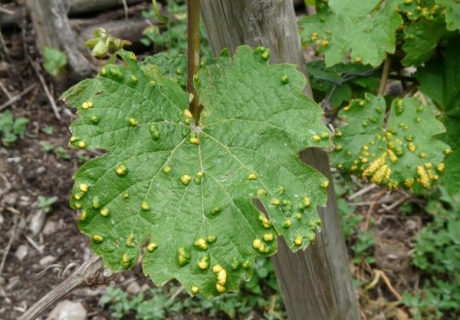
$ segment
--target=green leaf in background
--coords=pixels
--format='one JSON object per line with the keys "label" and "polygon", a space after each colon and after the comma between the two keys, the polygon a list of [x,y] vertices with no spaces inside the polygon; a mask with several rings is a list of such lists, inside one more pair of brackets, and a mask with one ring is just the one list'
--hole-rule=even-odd
{"label": "green leaf in background", "polygon": [[408,66],[419,65],[430,59],[441,38],[447,33],[445,23],[443,19],[436,19],[431,21],[421,17],[418,21],[410,24],[404,30],[405,42],[402,48],[406,52],[406,56],[402,60],[403,65]]}
{"label": "green leaf in background", "polygon": [[395,31],[403,22],[400,16],[395,9],[401,0],[390,0],[383,3],[379,0],[373,0],[361,1],[358,6],[354,0],[330,0],[326,2],[320,2],[317,6],[317,15],[306,17],[298,22],[303,29],[301,36],[303,40],[317,48],[318,52],[325,54],[325,61],[327,67],[343,62],[349,58],[353,62],[358,62],[375,66],[380,65],[385,58],[387,53],[393,53],[395,49]]}
{"label": "green leaf in background", "polygon": [[460,115],[460,37],[457,36],[449,41],[449,44],[443,49],[443,60],[431,60],[423,67],[418,68],[417,75],[417,79],[420,83],[420,91],[422,92],[438,103],[442,110],[446,111],[449,114]]}
{"label": "green leaf in background", "polygon": [[460,30],[460,1],[458,0],[437,0],[436,2],[446,7],[444,12],[447,25],[447,29],[451,31],[458,30]]}
{"label": "green leaf in background", "polygon": [[[160,286],[172,278],[178,279],[191,294],[201,293],[206,296],[214,296],[226,291],[238,291],[239,282],[251,278],[255,256],[275,254],[277,235],[283,235],[292,250],[304,249],[315,240],[315,233],[322,226],[315,207],[325,205],[328,182],[320,173],[300,162],[296,153],[306,147],[330,147],[329,132],[321,120],[322,110],[301,92],[307,81],[292,65],[268,65],[269,51],[261,46],[254,51],[245,46],[237,49],[233,61],[225,51],[218,59],[216,65],[203,68],[196,77],[195,85],[204,109],[199,124],[194,123],[188,110],[189,95],[175,82],[160,74],[145,72],[131,52],[119,51],[125,66],[109,65],[103,68],[95,79],[82,81],[62,95],[69,105],[77,107],[80,118],[73,123],[70,144],[78,148],[104,149],[108,153],[84,164],[76,174],[71,200],[72,207],[81,210],[80,230],[90,236],[93,251],[103,257],[105,264],[117,272],[132,267],[142,254],[144,273]],[[257,211],[253,203],[256,198],[267,209],[267,215]]]}
{"label": "green leaf in background", "polygon": [[67,57],[65,53],[59,50],[52,48],[48,47],[44,47],[43,53],[44,61],[43,65],[45,69],[50,75],[54,76],[58,75],[61,69],[67,65]]}
{"label": "green leaf in background", "polygon": [[445,124],[446,128],[446,133],[439,138],[450,145],[453,151],[451,155],[445,159],[445,173],[443,177],[443,183],[447,191],[451,196],[459,194],[460,188],[460,170],[459,166],[460,160],[460,128],[459,124],[460,118],[458,117],[448,117],[443,119],[443,123]]}
{"label": "green leaf in background", "polygon": [[321,100],[327,97],[334,108],[338,108],[344,102],[349,102],[352,98],[352,93],[359,96],[366,91],[376,91],[379,84],[379,72],[371,67],[359,64],[338,64],[331,67],[327,68],[323,60],[315,60],[308,63],[308,70],[311,81],[311,85],[314,91],[316,99]]}
{"label": "green leaf in background", "polygon": [[445,155],[451,152],[450,146],[434,138],[434,136],[445,131],[444,127],[441,122],[436,119],[434,113],[429,107],[421,105],[417,99],[413,98],[398,99],[393,101],[386,124],[385,125],[386,104],[383,98],[367,94],[364,100],[358,99],[353,101],[339,113],[340,117],[349,123],[337,131],[335,140],[336,146],[331,158],[338,169],[353,173],[363,178],[368,178],[371,182],[391,188],[402,186],[409,188],[420,186],[429,189],[438,179],[445,166],[443,160]]}

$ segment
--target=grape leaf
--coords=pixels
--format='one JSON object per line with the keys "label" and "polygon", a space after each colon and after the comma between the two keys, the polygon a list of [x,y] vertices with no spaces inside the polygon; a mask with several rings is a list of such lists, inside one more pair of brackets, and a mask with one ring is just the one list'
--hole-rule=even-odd
{"label": "grape leaf", "polygon": [[397,0],[388,0],[382,6],[382,1],[378,0],[361,1],[358,6],[354,0],[331,0],[318,3],[316,15],[305,17],[298,22],[303,29],[301,36],[303,40],[317,48],[318,52],[325,54],[325,61],[327,67],[343,62],[350,56],[351,61],[377,66],[381,64],[387,53],[395,52],[395,31],[403,23],[402,19],[395,9],[401,1]]}
{"label": "grape leaf", "polygon": [[[93,252],[102,256],[105,263],[116,272],[132,267],[142,254],[144,273],[160,286],[172,278],[178,279],[190,294],[201,293],[206,296],[214,296],[226,291],[237,291],[240,281],[250,279],[255,256],[275,254],[277,235],[283,235],[292,250],[304,249],[315,240],[315,233],[322,226],[315,207],[326,203],[327,179],[314,169],[300,162],[296,154],[305,147],[330,147],[329,131],[321,121],[322,110],[301,92],[307,81],[292,65],[268,65],[269,51],[261,46],[254,51],[244,46],[237,49],[232,60],[226,50],[218,59],[216,65],[205,67],[196,75],[195,85],[203,107],[199,125],[194,123],[188,110],[189,95],[173,80],[139,64],[132,53],[119,51],[125,65],[109,65],[103,68],[95,79],[86,80],[69,89],[62,97],[68,104],[76,107],[80,117],[71,125],[72,137],[69,144],[78,148],[99,148],[107,151],[105,155],[85,163],[74,176],[75,181],[71,198],[71,207],[81,210],[79,226],[81,231],[90,236]],[[261,202],[267,211],[267,215],[257,211],[253,203],[256,199]]]}
{"label": "grape leaf", "polygon": [[410,24],[404,29],[405,41],[403,48],[407,55],[400,61],[406,66],[417,66],[428,60],[432,55],[441,38],[447,33],[445,24],[443,19],[435,19],[431,21],[423,18],[420,18],[419,20]]}
{"label": "grape leaf", "polygon": [[435,118],[434,113],[429,107],[422,106],[416,98],[394,99],[390,109],[387,122],[385,125],[385,100],[381,97],[376,97],[368,93],[365,100],[356,99],[340,112],[339,116],[349,123],[336,132],[335,141],[336,145],[332,157],[334,163],[338,169],[358,175],[363,178],[368,177],[371,182],[391,188],[395,188],[402,185],[407,188],[416,188],[421,186],[427,189],[431,187],[444,169],[443,159],[445,155],[451,152],[449,145],[432,137],[445,131],[443,124]]}
{"label": "grape leaf", "polygon": [[446,133],[438,137],[443,141],[447,143],[451,146],[453,151],[452,154],[447,157],[445,161],[445,173],[443,177],[443,184],[446,188],[446,190],[451,196],[459,194],[460,186],[460,171],[459,167],[460,159],[460,127],[459,125],[460,117],[446,116],[448,117],[444,117],[443,122],[446,127]]}
{"label": "grape leaf", "polygon": [[420,83],[420,91],[432,98],[443,110],[449,113],[449,115],[460,115],[460,57],[458,53],[460,52],[459,36],[450,39],[449,43],[444,49],[442,60],[431,60],[422,67],[418,68],[417,73],[417,79]]}
{"label": "grape leaf", "polygon": [[448,30],[452,31],[456,30],[460,30],[460,1],[458,0],[437,0],[437,3],[439,3],[445,6],[445,12],[444,10],[447,27]]}

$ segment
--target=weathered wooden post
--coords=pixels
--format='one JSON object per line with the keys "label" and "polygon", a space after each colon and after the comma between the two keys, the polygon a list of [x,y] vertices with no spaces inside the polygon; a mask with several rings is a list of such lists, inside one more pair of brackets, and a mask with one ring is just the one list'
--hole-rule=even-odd
{"label": "weathered wooden post", "polygon": [[[317,238],[317,242],[304,252],[292,253],[282,240],[279,244],[279,250],[273,259],[289,318],[293,320],[354,320],[359,319],[357,303],[352,284],[347,254],[332,183],[328,190],[329,194],[327,208],[320,208],[320,214],[323,221],[323,229]],[[270,59],[271,63],[292,63],[298,66],[299,70],[307,74],[301,51],[300,40],[292,1],[282,0],[202,0],[202,12],[213,51],[216,55],[224,48],[228,48],[233,52],[238,45],[247,44],[254,47],[260,45],[269,47],[271,51]],[[328,157],[325,151],[314,149],[302,151],[300,158],[306,163],[315,168],[331,179]],[[307,95],[312,96],[310,84],[304,89]]]}

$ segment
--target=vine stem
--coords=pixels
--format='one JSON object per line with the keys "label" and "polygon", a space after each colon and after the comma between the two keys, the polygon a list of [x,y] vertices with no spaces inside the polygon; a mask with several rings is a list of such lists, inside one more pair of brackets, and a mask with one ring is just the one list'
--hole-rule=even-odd
{"label": "vine stem", "polygon": [[391,61],[390,57],[387,56],[384,63],[379,86],[377,91],[377,95],[384,95],[389,74],[390,64],[391,66]]}
{"label": "vine stem", "polygon": [[199,30],[200,14],[200,0],[187,0],[187,29],[188,41],[187,64],[187,91],[194,96],[190,104],[189,108],[197,125],[199,124],[200,108],[199,98],[195,89],[193,81],[195,76],[199,72],[200,60],[199,54],[200,44],[200,34]]}

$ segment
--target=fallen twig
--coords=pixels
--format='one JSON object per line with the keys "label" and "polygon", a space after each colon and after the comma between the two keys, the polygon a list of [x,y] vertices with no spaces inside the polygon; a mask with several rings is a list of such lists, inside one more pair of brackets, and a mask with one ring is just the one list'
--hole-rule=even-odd
{"label": "fallen twig", "polygon": [[94,256],[82,265],[71,275],[26,311],[18,320],[31,320],[35,319],[70,292],[80,287],[88,285],[96,285],[102,283],[97,280],[99,273],[99,269],[103,266],[101,257]]}
{"label": "fallen twig", "polygon": [[57,106],[53,97],[50,92],[48,87],[42,75],[40,74],[38,65],[28,56],[27,57],[41,83],[46,95],[47,95],[49,101],[56,117],[59,121],[61,119],[60,115],[57,109]]}
{"label": "fallen twig", "polygon": [[14,96],[11,98],[6,102],[0,106],[0,111],[8,107],[20,99],[26,94],[32,90],[36,87],[36,84],[32,84],[20,93],[18,95]]}
{"label": "fallen twig", "polygon": [[4,251],[2,259],[0,265],[0,274],[1,276],[6,260],[6,258],[13,242],[16,232],[17,218],[17,214],[13,215],[13,227],[11,231],[11,235],[7,245]]}

